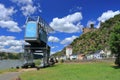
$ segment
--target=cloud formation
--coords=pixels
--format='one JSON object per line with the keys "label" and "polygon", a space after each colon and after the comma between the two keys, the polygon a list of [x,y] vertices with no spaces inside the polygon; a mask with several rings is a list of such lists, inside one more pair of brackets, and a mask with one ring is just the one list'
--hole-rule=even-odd
{"label": "cloud formation", "polygon": [[8,8],[4,8],[6,7],[2,4],[0,4],[0,20],[7,20],[11,19],[11,17],[15,12],[16,14],[16,9],[15,11],[13,7]]}
{"label": "cloud formation", "polygon": [[109,19],[114,17],[116,15],[120,14],[120,13],[119,9],[118,11],[107,10],[109,11],[105,12],[99,17],[98,18],[97,20],[103,22],[104,22]]}
{"label": "cloud formation", "polygon": [[82,10],[82,7],[78,6],[75,6],[68,11],[70,12],[74,12]]}
{"label": "cloud formation", "polygon": [[120,11],[119,10],[115,11],[109,10],[107,11],[102,13],[102,15],[96,19],[99,21],[99,22],[96,27],[97,28],[101,27],[100,26],[100,22],[104,22],[109,19],[114,17],[116,15],[120,14]]}
{"label": "cloud formation", "polygon": [[54,49],[59,47],[58,46],[53,46],[50,48]]}
{"label": "cloud formation", "polygon": [[0,27],[2,28],[6,28],[9,30],[7,31],[14,32],[18,32],[23,31],[18,27],[18,23],[12,20],[11,15],[12,17],[15,12],[16,14],[16,9],[15,11],[13,7],[7,8],[2,4],[0,4]]}
{"label": "cloud formation", "polygon": [[32,0],[12,0],[10,1],[15,2],[20,5],[23,4],[23,5],[26,4],[32,4],[33,3]]}
{"label": "cloud formation", "polygon": [[58,17],[54,18],[53,18],[52,22],[50,24],[51,27],[56,31],[68,33],[72,33],[79,32],[83,26],[80,24],[80,20],[82,20],[82,14],[80,12],[76,12],[76,13],[69,15],[66,16],[62,18],[56,18]]}
{"label": "cloud formation", "polygon": [[33,0],[11,0],[12,2],[17,3],[18,6],[22,8],[20,9],[22,12],[24,16],[31,16],[29,15],[34,14],[37,9],[37,7],[33,5]]}
{"label": "cloud formation", "polygon": [[61,40],[61,44],[66,44],[64,45],[70,44],[73,40],[77,38],[79,36],[74,36],[74,35],[71,37],[65,38],[62,42]]}
{"label": "cloud formation", "polygon": [[89,27],[89,29],[91,24],[96,24],[96,21],[89,20],[87,23],[87,27]]}
{"label": "cloud formation", "polygon": [[23,15],[27,16],[32,14],[36,11],[36,7],[29,4],[30,5],[27,5],[21,8],[22,12],[23,10]]}
{"label": "cloud formation", "polygon": [[23,52],[23,50],[22,46],[27,43],[23,40],[16,40],[14,36],[0,36],[0,51],[3,52],[15,52],[20,53],[18,52]]}
{"label": "cloud formation", "polygon": [[7,21],[1,20],[0,22],[0,26],[3,28],[7,28],[9,30],[7,31],[14,32],[20,32],[22,30],[18,27],[18,23],[13,21],[9,21],[11,20]]}
{"label": "cloud formation", "polygon": [[59,38],[52,36],[51,35],[48,39],[49,42],[59,42],[60,41]]}

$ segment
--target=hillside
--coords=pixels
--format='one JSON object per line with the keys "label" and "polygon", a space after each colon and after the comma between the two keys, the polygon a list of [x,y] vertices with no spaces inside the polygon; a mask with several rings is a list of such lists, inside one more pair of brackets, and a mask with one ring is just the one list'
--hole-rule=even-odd
{"label": "hillside", "polygon": [[[86,54],[94,52],[98,50],[105,49],[107,47],[109,47],[109,43],[108,45],[109,39],[110,33],[111,33],[114,27],[114,25],[120,22],[120,15],[116,15],[115,17],[108,20],[103,23],[102,22],[100,28],[95,30],[96,31],[93,31],[83,34],[78,38],[73,41],[70,45],[74,46],[73,47],[73,53],[75,54],[82,53]],[[65,53],[65,48],[60,52],[58,52],[54,55],[59,55],[57,56],[61,55],[64,55]]]}
{"label": "hillside", "polygon": [[4,52],[0,52],[0,60],[5,59],[20,59],[21,53],[16,53]]}

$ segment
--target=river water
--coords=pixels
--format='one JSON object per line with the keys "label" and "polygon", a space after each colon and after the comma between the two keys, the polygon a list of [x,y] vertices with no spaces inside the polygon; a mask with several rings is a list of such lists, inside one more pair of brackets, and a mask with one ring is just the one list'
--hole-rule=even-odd
{"label": "river water", "polygon": [[18,66],[20,67],[20,65],[21,67],[23,62],[20,60],[0,60],[0,70],[12,68],[12,67],[15,68]]}

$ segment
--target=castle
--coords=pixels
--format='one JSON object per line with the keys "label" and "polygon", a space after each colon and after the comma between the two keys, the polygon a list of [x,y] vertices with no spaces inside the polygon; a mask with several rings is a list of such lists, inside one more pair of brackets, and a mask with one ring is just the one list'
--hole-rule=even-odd
{"label": "castle", "polygon": [[83,28],[83,34],[93,31],[97,30],[96,29],[95,27],[94,29],[94,24],[90,24],[90,28],[87,27]]}

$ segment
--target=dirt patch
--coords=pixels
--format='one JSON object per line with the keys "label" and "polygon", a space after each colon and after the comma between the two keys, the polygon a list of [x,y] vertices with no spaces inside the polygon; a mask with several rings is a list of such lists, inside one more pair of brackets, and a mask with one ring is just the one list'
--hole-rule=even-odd
{"label": "dirt patch", "polygon": [[37,71],[37,69],[35,68],[30,68],[26,69],[20,69],[17,71],[22,72],[33,71]]}
{"label": "dirt patch", "polygon": [[6,72],[8,73],[0,74],[0,80],[16,80],[16,79],[20,74],[20,72]]}

